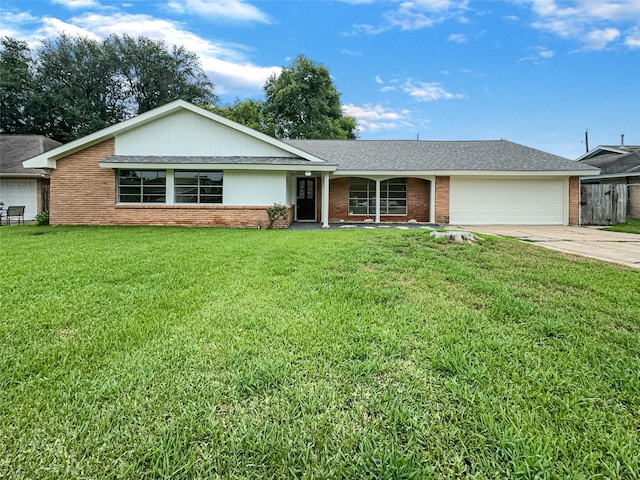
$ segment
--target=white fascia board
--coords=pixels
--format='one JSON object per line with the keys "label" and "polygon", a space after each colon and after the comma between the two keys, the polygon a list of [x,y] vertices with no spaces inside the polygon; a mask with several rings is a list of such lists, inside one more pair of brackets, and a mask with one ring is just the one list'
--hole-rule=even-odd
{"label": "white fascia board", "polygon": [[608,174],[592,176],[584,176],[583,175],[582,180],[591,180],[604,179],[619,178],[634,177],[638,177],[640,176],[640,172],[637,173],[626,173]]}
{"label": "white fascia board", "polygon": [[340,170],[333,173],[333,177],[375,176],[398,177],[398,176],[409,177],[442,176],[482,176],[519,177],[557,177],[578,176],[593,175],[594,171],[586,171],[582,170],[574,171],[494,171],[484,170],[480,171],[472,170],[454,170],[448,171],[444,170],[424,171],[352,171]]}
{"label": "white fascia board", "polygon": [[191,164],[153,163],[130,163],[108,162],[103,161],[99,163],[101,168],[136,170],[147,170],[151,169],[158,170],[244,170],[271,171],[292,171],[309,170],[313,172],[332,172],[338,167],[334,165],[315,164],[311,165],[299,165],[238,164],[217,164],[207,163],[203,164],[195,163]]}
{"label": "white fascia board", "polygon": [[250,128],[232,121],[214,113],[183,100],[177,100],[114,125],[108,127],[48,151],[23,162],[24,168],[56,168],[56,161],[61,158],[142,125],[149,122],[170,114],[181,109],[185,109],[246,134],[314,163],[326,163],[326,161],[278,140],[256,131]]}

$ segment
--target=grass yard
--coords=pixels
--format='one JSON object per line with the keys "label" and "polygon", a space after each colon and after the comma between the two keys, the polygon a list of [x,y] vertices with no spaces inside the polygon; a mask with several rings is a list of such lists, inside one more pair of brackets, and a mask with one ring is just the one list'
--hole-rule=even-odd
{"label": "grass yard", "polygon": [[640,234],[640,220],[629,220],[627,223],[614,225],[607,227],[603,228],[603,230],[630,233]]}
{"label": "grass yard", "polygon": [[195,228],[22,227],[0,228],[0,478],[24,479],[95,478],[143,479],[240,478],[517,478],[628,479],[640,477],[640,271],[564,255],[508,239],[489,239],[477,245],[453,245],[431,240],[426,231],[271,231]]}

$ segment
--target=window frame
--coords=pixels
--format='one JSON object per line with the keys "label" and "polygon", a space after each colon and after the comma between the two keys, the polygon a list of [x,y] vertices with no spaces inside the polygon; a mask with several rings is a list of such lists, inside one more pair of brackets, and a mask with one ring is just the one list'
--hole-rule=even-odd
{"label": "window frame", "polygon": [[[154,169],[119,169],[117,172],[117,199],[119,204],[166,204],[167,194],[167,171]],[[161,184],[151,182],[158,179],[164,180]],[[131,180],[136,179],[140,182],[135,182],[127,183],[127,179]],[[150,173],[155,173],[156,177],[149,177]],[[131,197],[139,197],[139,200],[132,200]],[[152,197],[156,197],[156,200],[147,200]],[[129,175],[124,175],[124,173],[129,173]]]}
{"label": "window frame", "polygon": [[[408,179],[405,177],[398,177],[380,181],[380,216],[408,216]],[[348,214],[351,216],[367,216],[376,215],[376,181],[361,177],[351,177],[349,183],[348,208]],[[353,187],[354,181],[360,182],[364,185],[357,185],[357,191]],[[389,213],[390,209],[402,209],[402,213],[397,211],[393,213]],[[366,207],[366,213],[356,212],[356,209],[361,209]],[[366,189],[363,188],[366,181]]]}
{"label": "window frame", "polygon": [[[224,171],[220,170],[174,170],[174,204],[179,205],[216,205],[223,204],[224,186]],[[180,174],[195,174],[195,179],[197,179],[197,184],[192,185],[179,183]],[[212,182],[219,182],[219,184],[213,183],[203,183],[202,180],[212,174],[219,174],[219,179]],[[184,197],[196,197],[196,201],[180,201]],[[204,193],[206,188],[218,191],[220,193]],[[195,189],[195,193],[189,194],[187,193],[188,189]],[[202,201],[203,197],[205,199],[216,199],[213,201]],[[185,179],[190,178],[185,176]]]}

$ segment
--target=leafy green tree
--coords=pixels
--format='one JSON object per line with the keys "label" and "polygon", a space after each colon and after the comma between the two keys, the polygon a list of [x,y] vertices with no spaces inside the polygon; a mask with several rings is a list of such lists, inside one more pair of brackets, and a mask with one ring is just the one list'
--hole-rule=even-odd
{"label": "leafy green tree", "polygon": [[178,99],[204,104],[215,104],[219,100],[213,93],[214,87],[202,69],[197,55],[180,46],[174,46],[169,50],[164,42],[143,37],[134,38],[125,34],[121,37],[114,35],[110,36],[105,43],[113,52],[116,58],[120,76],[127,96],[128,105],[136,115]]}
{"label": "leafy green tree", "polygon": [[0,90],[2,105],[2,131],[13,133],[39,133],[64,143],[177,99],[214,105],[218,100],[213,91],[213,86],[202,69],[198,57],[182,47],[169,48],[162,42],[143,37],[136,38],[112,36],[103,41],[64,35],[43,41],[41,47],[32,54],[26,43],[5,37],[1,42],[0,63]]}
{"label": "leafy green tree", "polygon": [[266,126],[270,134],[276,138],[307,139],[356,139],[356,119],[344,115],[341,107],[340,96],[331,78],[327,67],[315,63],[304,56],[299,56],[289,68],[284,68],[279,76],[273,75],[269,78],[264,87],[266,98],[264,104],[264,114]]}
{"label": "leafy green tree", "polygon": [[26,43],[6,36],[0,40],[1,49],[0,54],[0,131],[4,133],[29,133],[31,126],[25,111],[26,102],[33,96],[33,79],[31,51]]}
{"label": "leafy green tree", "polygon": [[65,142],[93,132],[119,121],[126,117],[121,87],[118,81],[118,67],[114,62],[114,58],[101,42],[83,37],[74,37],[64,34],[52,40],[45,40],[39,50],[34,82],[36,91],[27,104],[27,111],[32,119],[34,132]]}
{"label": "leafy green tree", "polygon": [[212,111],[224,117],[263,133],[269,133],[265,124],[263,106],[263,102],[250,99],[243,101],[236,99],[235,103],[231,105],[227,105],[223,107],[214,108]]}

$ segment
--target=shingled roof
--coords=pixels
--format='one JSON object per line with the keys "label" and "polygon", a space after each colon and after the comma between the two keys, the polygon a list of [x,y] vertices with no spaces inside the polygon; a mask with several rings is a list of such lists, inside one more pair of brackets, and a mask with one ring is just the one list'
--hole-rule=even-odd
{"label": "shingled roof", "polygon": [[596,170],[591,166],[505,140],[478,141],[356,140],[287,140],[291,145],[325,160],[339,165],[337,172],[344,171],[453,171],[539,172],[585,171]]}
{"label": "shingled roof", "polygon": [[61,143],[40,135],[24,135],[0,134],[0,176],[9,177],[40,177],[49,173],[46,169],[24,168],[22,164],[23,161],[61,145]]}

